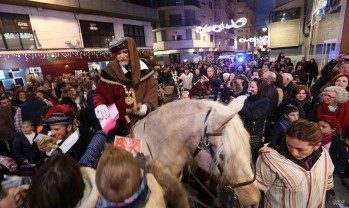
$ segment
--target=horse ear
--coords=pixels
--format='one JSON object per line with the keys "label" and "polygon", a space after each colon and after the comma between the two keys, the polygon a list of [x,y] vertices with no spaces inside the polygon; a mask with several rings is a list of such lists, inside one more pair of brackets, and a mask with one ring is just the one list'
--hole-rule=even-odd
{"label": "horse ear", "polygon": [[245,100],[247,99],[247,96],[243,95],[244,96],[240,96],[234,99],[233,100],[228,106],[233,110],[234,114],[239,112],[243,108]]}
{"label": "horse ear", "polygon": [[218,128],[214,130],[219,131],[220,131],[225,128],[225,127],[230,120],[243,108],[245,100],[246,100],[247,96],[240,96],[236,98],[228,105],[228,107],[233,110],[228,112],[230,113],[226,114],[226,112],[224,115],[220,114],[216,114],[214,113],[211,115],[209,115],[213,117],[209,119],[207,120],[210,121],[214,120],[215,126],[216,124]]}

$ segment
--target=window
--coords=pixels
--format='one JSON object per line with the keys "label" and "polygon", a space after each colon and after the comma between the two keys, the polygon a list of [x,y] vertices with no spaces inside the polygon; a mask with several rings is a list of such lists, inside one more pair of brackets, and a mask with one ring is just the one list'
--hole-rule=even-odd
{"label": "window", "polygon": [[299,19],[301,14],[301,8],[299,7],[295,8],[285,10],[281,10],[273,12],[272,17],[272,21],[275,22],[285,21],[288,20]]}
{"label": "window", "polygon": [[174,15],[169,15],[169,17],[170,25],[168,26],[182,26],[182,23],[181,14],[178,14]]}
{"label": "window", "polygon": [[80,23],[82,34],[84,46],[86,48],[105,48],[109,46],[109,42],[114,38],[114,32],[113,25],[112,23],[108,23],[92,21],[88,21],[80,20]]}
{"label": "window", "polygon": [[210,35],[210,42],[213,42],[214,40],[214,39],[213,35]]}
{"label": "window", "polygon": [[209,8],[213,9],[213,5],[211,1],[209,1]]}
{"label": "window", "polygon": [[172,40],[176,41],[177,40],[182,40],[182,35],[173,35],[172,38]]}
{"label": "window", "polygon": [[188,40],[192,40],[192,30],[190,29],[186,29],[186,39]]}
{"label": "window", "polygon": [[145,41],[144,28],[143,26],[129,25],[125,24],[123,25],[124,31],[124,36],[126,37],[130,37],[134,39],[137,47],[144,47],[146,46]]}
{"label": "window", "polygon": [[196,40],[200,40],[200,33],[196,33],[195,31],[195,33],[196,38],[195,36]]}
{"label": "window", "polygon": [[33,34],[31,28],[29,17],[28,15],[24,15],[5,13],[0,13],[0,50],[4,50],[8,49],[12,50],[27,49],[35,49],[36,47]]}
{"label": "window", "polygon": [[202,37],[202,41],[205,42],[206,42],[206,35],[203,35]]}

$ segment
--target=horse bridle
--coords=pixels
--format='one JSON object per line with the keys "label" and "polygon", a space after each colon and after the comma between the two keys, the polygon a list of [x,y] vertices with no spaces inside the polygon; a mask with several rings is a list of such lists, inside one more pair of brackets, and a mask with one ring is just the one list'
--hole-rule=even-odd
{"label": "horse bridle", "polygon": [[[216,158],[214,154],[213,147],[214,145],[209,141],[209,137],[212,136],[222,136],[222,133],[208,133],[207,130],[207,125],[205,125],[204,129],[204,133],[199,142],[197,145],[197,146],[192,155],[193,159],[201,150],[206,150],[210,155],[215,164],[217,163],[217,167],[220,172],[221,176],[223,173],[223,169],[220,165],[220,164],[216,162]],[[232,189],[248,185],[253,183],[256,179],[256,168],[253,168],[253,164],[251,162],[251,167],[254,171],[254,175],[252,179],[248,181],[231,185],[226,184],[225,187]],[[212,108],[210,108],[205,117],[204,124],[206,123],[209,116],[212,111]]]}

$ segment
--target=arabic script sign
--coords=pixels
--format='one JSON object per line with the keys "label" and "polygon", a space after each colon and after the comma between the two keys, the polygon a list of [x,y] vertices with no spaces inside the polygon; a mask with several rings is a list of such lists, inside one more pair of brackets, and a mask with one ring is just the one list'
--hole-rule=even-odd
{"label": "arabic script sign", "polygon": [[258,36],[260,37],[245,38],[241,38],[240,37],[239,42],[243,43],[246,42],[250,42],[261,41],[259,42],[267,41],[268,36]]}
{"label": "arabic script sign", "polygon": [[245,17],[238,19],[235,23],[234,20],[231,20],[231,24],[224,24],[222,21],[222,23],[218,25],[214,25],[210,26],[206,25],[203,27],[200,26],[196,27],[196,32],[199,33],[204,34],[208,32],[220,32],[224,29],[239,28],[247,24],[247,18],[243,18]]}

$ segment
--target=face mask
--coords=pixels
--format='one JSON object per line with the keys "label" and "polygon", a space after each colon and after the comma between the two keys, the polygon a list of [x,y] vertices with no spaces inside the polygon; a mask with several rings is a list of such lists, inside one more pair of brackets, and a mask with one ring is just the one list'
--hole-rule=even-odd
{"label": "face mask", "polygon": [[335,112],[337,108],[337,106],[333,106],[329,105],[328,108],[330,112]]}

